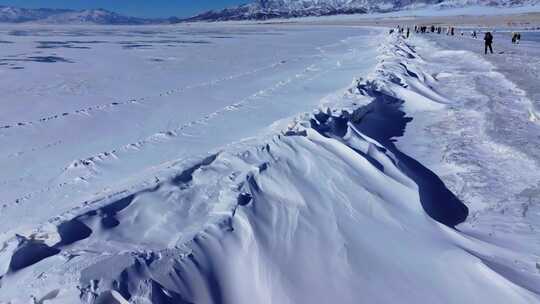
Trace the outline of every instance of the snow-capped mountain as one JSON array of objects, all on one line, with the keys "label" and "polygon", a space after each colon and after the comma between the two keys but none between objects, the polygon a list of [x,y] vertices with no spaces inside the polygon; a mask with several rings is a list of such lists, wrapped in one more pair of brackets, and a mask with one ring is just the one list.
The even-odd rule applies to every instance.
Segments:
[{"label": "snow-capped mountain", "polygon": [[190,21],[207,20],[213,20],[217,21],[221,20],[266,19],[285,17],[322,16],[329,15],[344,14],[367,13],[366,4],[367,0],[257,0],[255,2],[227,9],[209,11],[189,19]]},{"label": "snow-capped mountain", "polygon": [[0,6],[0,22],[7,23],[17,23],[45,19],[52,16],[65,14],[71,12],[70,10],[58,9],[29,9],[13,7],[4,6]]},{"label": "snow-capped mountain", "polygon": [[461,7],[474,5],[489,6],[516,6],[539,3],[539,0],[257,0],[251,3],[221,10],[215,10],[206,12],[188,19],[194,21],[199,21],[242,20],[249,19],[260,20],[283,17],[284,18],[310,16],[317,16],[379,12],[384,12],[415,8],[428,7],[446,8],[451,7]]},{"label": "snow-capped mountain", "polygon": [[148,23],[148,20],[134,17],[124,16],[116,13],[101,9],[94,9],[90,10],[73,11],[55,15],[50,16],[42,20],[43,22],[48,23],[83,23],[106,24],[141,24]]},{"label": "snow-capped mountain", "polygon": [[89,9],[80,11],[63,9],[30,9],[4,6],[0,6],[0,23],[14,23],[33,22],[59,24],[113,24],[117,25],[140,24],[167,23],[176,21],[172,19],[149,19],[126,16],[102,9]]}]

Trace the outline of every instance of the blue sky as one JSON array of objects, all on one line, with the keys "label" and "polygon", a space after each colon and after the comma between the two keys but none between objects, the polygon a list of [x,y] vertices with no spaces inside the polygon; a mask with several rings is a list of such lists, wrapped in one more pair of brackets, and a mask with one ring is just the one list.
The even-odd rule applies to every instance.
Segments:
[{"label": "blue sky", "polygon": [[102,8],[114,11],[122,14],[145,17],[162,17],[177,16],[181,17],[190,16],[203,11],[235,5],[250,2],[250,0],[0,0],[0,5],[15,6],[29,8],[67,8],[74,9],[97,8]]}]

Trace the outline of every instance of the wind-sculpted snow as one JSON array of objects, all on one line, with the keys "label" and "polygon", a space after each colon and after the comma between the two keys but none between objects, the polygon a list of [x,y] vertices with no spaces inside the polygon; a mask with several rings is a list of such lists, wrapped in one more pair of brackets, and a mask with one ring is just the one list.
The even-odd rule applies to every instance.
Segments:
[{"label": "wind-sculpted snow", "polygon": [[94,200],[52,219],[32,232],[6,240],[0,252],[2,271],[0,301],[22,302],[31,297],[38,303],[354,303],[366,301],[372,303],[538,303],[540,298],[531,287],[531,278],[507,271],[519,257],[515,252],[464,235],[453,227],[467,217],[467,208],[451,193],[434,173],[398,149],[393,142],[404,133],[411,118],[424,111],[445,108],[446,99],[437,92],[437,80],[418,67],[423,60],[414,49],[396,37],[390,37],[380,49],[379,66],[368,76],[355,82],[346,94],[353,102],[344,99],[310,113],[299,115],[280,131],[232,145],[199,161],[168,167],[151,185],[119,191],[115,194]]},{"label": "wind-sculpted snow", "polygon": [[384,144],[384,146],[392,152],[399,161],[399,168],[411,178],[412,178],[419,187],[420,200],[425,211],[434,219],[442,223],[452,227],[464,221],[468,214],[468,209],[448,190],[440,179],[432,172],[417,161],[398,150],[393,143],[392,139],[403,135],[405,128],[405,124],[412,119],[404,116],[407,115],[399,108],[405,102],[385,93],[372,88],[373,84],[358,86],[362,93],[370,96],[375,97],[374,101],[366,107],[359,110],[359,114],[353,112],[354,122],[358,129],[367,135]]}]

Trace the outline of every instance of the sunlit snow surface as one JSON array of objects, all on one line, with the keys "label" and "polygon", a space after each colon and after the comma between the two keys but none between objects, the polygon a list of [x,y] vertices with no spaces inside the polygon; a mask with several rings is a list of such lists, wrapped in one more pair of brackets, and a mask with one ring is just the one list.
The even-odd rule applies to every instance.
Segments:
[{"label": "sunlit snow surface", "polygon": [[[327,95],[347,88],[355,76],[363,74],[375,64],[375,43],[366,37],[370,30],[354,28],[256,27],[184,26],[159,28],[136,27],[132,28],[31,28],[17,27],[3,31],[1,78],[1,113],[0,199],[3,215],[20,217],[19,223],[41,221],[68,210],[93,195],[111,188],[128,178],[165,162],[208,153],[234,141],[255,135],[274,121],[314,109]],[[39,214],[35,214],[35,202],[47,206]],[[0,226],[3,231],[13,228],[13,224],[3,221]]]},{"label": "sunlit snow surface", "polygon": [[[1,192],[0,303],[232,303],[539,303],[534,250],[519,250],[505,242],[496,242],[466,228],[465,234],[451,227],[464,221],[468,210],[429,168],[443,177],[452,173],[438,157],[440,151],[433,143],[448,143],[445,139],[459,140],[444,132],[475,121],[454,109],[462,105],[444,75],[459,76],[461,53],[449,53],[421,39],[410,44],[376,30],[343,27],[259,26],[219,27],[210,25],[173,28],[80,28],[39,30],[24,28],[5,29],[6,54],[1,68],[6,99],[2,98],[0,139],[2,150]],[[455,115],[456,126],[433,128],[446,115]],[[431,70],[433,63],[450,54],[443,71]],[[473,212],[479,210],[477,203],[459,195]],[[482,58],[472,68],[485,68]],[[439,130],[432,142],[426,135]]]},{"label": "sunlit snow surface", "polygon": [[414,38],[411,42],[425,60],[421,68],[438,79],[437,90],[442,94],[450,97],[450,106],[444,111],[427,112],[417,116],[408,127],[408,132],[399,141],[398,146],[429,167],[443,179],[451,190],[468,206],[471,213],[467,221],[458,228],[465,233],[523,254],[521,258],[515,259],[513,267],[502,267],[496,263],[492,266],[511,277],[517,273],[534,279],[533,283],[522,280],[523,284],[538,293],[540,273],[540,142],[540,89],[537,85],[540,81],[540,32],[524,32],[522,42],[516,46],[511,43],[511,32],[498,30],[495,34],[495,54],[483,55],[483,42],[469,37],[468,32],[463,36],[449,38],[443,35],[426,35],[427,40]]}]

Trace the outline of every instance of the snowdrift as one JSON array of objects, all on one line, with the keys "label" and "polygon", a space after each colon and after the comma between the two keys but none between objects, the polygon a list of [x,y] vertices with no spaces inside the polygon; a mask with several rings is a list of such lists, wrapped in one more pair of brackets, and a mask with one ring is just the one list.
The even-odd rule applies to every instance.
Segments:
[{"label": "snowdrift", "polygon": [[467,218],[468,210],[430,170],[397,149],[393,143],[403,132],[415,113],[445,107],[445,98],[437,93],[435,79],[421,71],[415,63],[422,61],[412,48],[397,37],[390,37],[381,48],[380,65],[368,78],[358,80],[349,92],[370,101],[367,105],[347,110],[336,107],[324,107],[312,113],[299,116],[282,132],[259,140],[254,144],[237,144],[156,182],[152,187],[91,202],[70,214],[53,219],[35,233],[9,240],[0,252],[1,285],[0,301],[24,302],[31,295],[37,303],[269,303],[539,303],[538,295],[521,285],[519,275],[510,277],[492,265],[510,265],[515,257],[508,251],[463,235],[453,227]]}]

